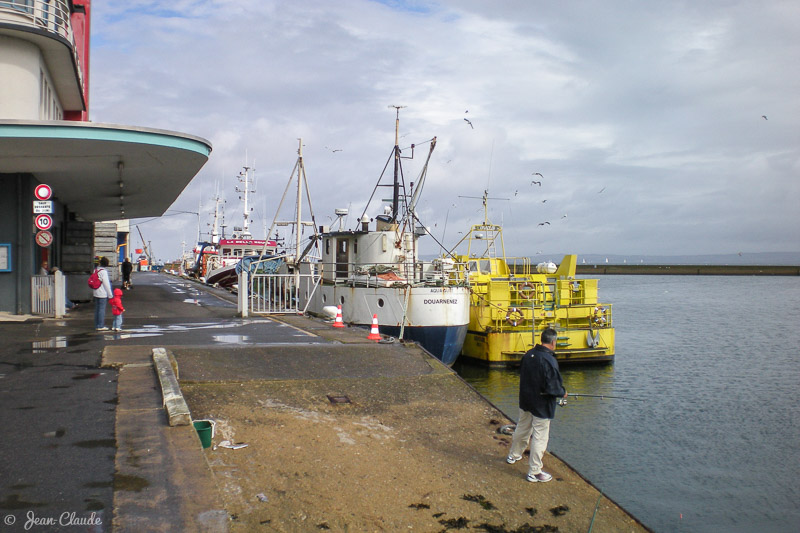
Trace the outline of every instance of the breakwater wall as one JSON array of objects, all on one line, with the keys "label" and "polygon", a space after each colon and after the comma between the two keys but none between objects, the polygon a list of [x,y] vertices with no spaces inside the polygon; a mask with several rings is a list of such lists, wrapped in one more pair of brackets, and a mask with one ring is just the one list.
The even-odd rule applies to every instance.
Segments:
[{"label": "breakwater wall", "polygon": [[620,265],[604,264],[600,265],[578,264],[576,270],[576,274],[583,275],[720,275],[759,276],[800,276],[800,265],[789,266],[785,265],[658,265],[630,265],[626,264]]}]

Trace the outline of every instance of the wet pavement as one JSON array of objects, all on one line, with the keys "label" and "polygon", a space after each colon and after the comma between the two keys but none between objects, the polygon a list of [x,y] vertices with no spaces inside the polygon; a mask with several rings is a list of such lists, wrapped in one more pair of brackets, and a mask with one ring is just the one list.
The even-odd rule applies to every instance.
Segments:
[{"label": "wet pavement", "polygon": [[[77,530],[110,531],[114,493],[119,369],[101,366],[104,350],[131,347],[148,356],[150,346],[193,346],[223,347],[291,343],[301,337],[304,343],[327,342],[290,326],[260,318],[242,320],[236,317],[235,297],[223,291],[201,287],[195,283],[170,276],[152,273],[135,273],[133,288],[122,295],[126,313],[122,332],[95,332],[93,326],[93,304],[80,302],[78,308],[60,320],[29,317],[0,317],[0,419],[4,421],[0,447],[0,516],[4,531],[48,531]],[[106,322],[110,328],[112,318],[109,306]]]}]

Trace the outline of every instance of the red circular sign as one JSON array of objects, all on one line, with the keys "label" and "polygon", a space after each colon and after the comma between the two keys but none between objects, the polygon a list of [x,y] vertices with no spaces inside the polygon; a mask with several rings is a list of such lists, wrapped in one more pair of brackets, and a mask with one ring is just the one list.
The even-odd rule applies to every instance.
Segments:
[{"label": "red circular sign", "polygon": [[34,193],[38,200],[47,200],[51,198],[52,194],[52,190],[50,186],[45,184],[40,184],[35,188]]},{"label": "red circular sign", "polygon": [[35,223],[36,227],[40,230],[49,230],[52,226],[52,219],[50,215],[44,214],[40,214],[35,217]]},{"label": "red circular sign", "polygon": [[38,231],[35,237],[36,243],[41,247],[48,247],[52,244],[53,238],[52,234],[48,231]]}]

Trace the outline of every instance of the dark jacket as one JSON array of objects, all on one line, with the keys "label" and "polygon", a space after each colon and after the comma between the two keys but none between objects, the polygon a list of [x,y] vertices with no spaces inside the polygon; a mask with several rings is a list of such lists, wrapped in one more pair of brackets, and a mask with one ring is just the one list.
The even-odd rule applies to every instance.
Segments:
[{"label": "dark jacket", "polygon": [[550,419],[554,418],[557,399],[564,396],[565,391],[557,362],[553,350],[538,344],[524,355],[521,362],[519,404],[520,408],[531,413],[538,418]]}]

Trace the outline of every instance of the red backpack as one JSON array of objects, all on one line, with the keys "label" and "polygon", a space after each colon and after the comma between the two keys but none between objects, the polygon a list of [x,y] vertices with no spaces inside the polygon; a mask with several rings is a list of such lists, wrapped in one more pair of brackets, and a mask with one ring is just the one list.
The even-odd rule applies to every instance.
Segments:
[{"label": "red backpack", "polygon": [[97,271],[99,270],[95,269],[88,279],[88,286],[92,289],[98,289],[102,284]]}]

